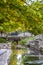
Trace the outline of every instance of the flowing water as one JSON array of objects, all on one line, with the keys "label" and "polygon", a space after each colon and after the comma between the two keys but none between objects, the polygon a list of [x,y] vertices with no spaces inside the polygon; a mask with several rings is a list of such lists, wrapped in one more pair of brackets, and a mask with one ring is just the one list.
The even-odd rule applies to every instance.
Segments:
[{"label": "flowing water", "polygon": [[[14,49],[13,48],[12,53],[11,57],[12,55],[11,60],[11,61],[10,65],[26,65],[21,61],[23,60],[23,56],[25,56],[25,54],[30,54],[30,52],[29,48],[24,48],[20,49]],[[41,64],[25,64],[28,65],[43,65]],[[39,63],[41,62],[39,61],[35,61]],[[29,62],[32,63],[34,62]],[[28,58],[28,60],[29,60],[29,59]],[[43,62],[43,61],[42,60],[42,62]]]},{"label": "flowing water", "polygon": [[25,47],[24,49],[15,49],[12,51],[12,55],[14,56],[12,56],[10,65],[24,65],[20,62],[22,62],[22,55],[28,53],[28,51]]},{"label": "flowing water", "polygon": [[[22,61],[24,56],[25,56],[25,54],[30,54],[30,51],[29,48],[22,48],[22,49],[13,49],[12,52],[11,49],[6,49],[7,52],[4,54],[3,57],[0,57],[0,60],[2,58],[2,61],[0,61],[0,62],[2,62],[1,65],[26,65]],[[10,64],[8,64],[9,60],[7,60],[10,56],[11,55]],[[37,63],[43,62],[43,61],[36,61]],[[3,64],[3,58],[4,58],[4,62],[6,62]],[[30,63],[33,63],[33,62],[30,62]],[[38,64],[38,65],[41,65],[41,64]],[[27,58],[29,60],[29,58]],[[28,63],[27,65],[29,65]],[[4,50],[4,49],[3,49]],[[12,53],[12,54],[11,53]],[[24,60],[25,60],[25,59]],[[30,64],[31,65],[31,64]],[[35,64],[34,65],[35,65]],[[37,65],[37,64],[36,64]],[[43,65],[43,64],[42,64]]]}]

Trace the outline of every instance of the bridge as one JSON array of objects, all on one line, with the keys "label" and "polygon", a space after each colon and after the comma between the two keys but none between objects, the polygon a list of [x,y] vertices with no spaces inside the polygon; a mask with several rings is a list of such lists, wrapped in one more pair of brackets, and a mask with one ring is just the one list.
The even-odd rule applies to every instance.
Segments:
[{"label": "bridge", "polygon": [[18,45],[18,41],[22,40],[21,39],[21,37],[15,35],[13,36],[0,36],[0,38],[3,38],[7,40],[7,41],[11,41],[14,42],[15,41]]}]

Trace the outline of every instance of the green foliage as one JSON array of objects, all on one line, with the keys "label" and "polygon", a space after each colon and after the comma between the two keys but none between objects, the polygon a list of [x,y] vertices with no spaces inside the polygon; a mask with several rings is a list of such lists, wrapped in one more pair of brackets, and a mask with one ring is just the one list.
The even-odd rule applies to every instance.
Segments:
[{"label": "green foliage", "polygon": [[[25,65],[33,65],[31,64],[26,63],[28,64],[24,63],[26,62],[38,60],[40,59],[37,57],[25,56],[24,56],[22,61],[24,64]],[[39,64],[32,64],[35,65],[41,65]]]},{"label": "green foliage", "polygon": [[34,37],[28,37],[23,39],[19,42],[22,46],[22,44],[25,45],[28,41],[33,40],[34,40]]},{"label": "green foliage", "polygon": [[21,44],[25,45],[27,42],[27,38],[25,38],[21,40],[20,43]]},{"label": "green foliage", "polygon": [[16,45],[16,44],[15,40],[14,42],[11,43],[15,45]]},{"label": "green foliage", "polygon": [[38,57],[34,57],[28,56],[24,56],[23,61],[24,62],[32,61],[40,59]]},{"label": "green foliage", "polygon": [[10,57],[10,61],[9,65],[17,65],[17,55],[16,57],[17,52],[14,48],[12,51],[12,53]]},{"label": "green foliage", "polygon": [[0,43],[6,43],[8,41],[4,38],[0,38]]},{"label": "green foliage", "polygon": [[15,48],[15,44],[12,44],[11,47],[12,50],[16,49]]},{"label": "green foliage", "polygon": [[[43,4],[42,3],[43,1],[38,1],[38,0],[35,2],[30,1],[33,3],[30,5],[25,5],[23,4],[27,1],[25,0],[0,0],[0,24],[1,26],[0,27],[3,31],[7,32],[14,31],[17,29],[18,31],[19,27],[22,31],[26,31],[24,30],[28,31],[33,32],[31,33],[38,34],[43,33]],[[3,28],[4,29],[2,29],[2,28]]]}]

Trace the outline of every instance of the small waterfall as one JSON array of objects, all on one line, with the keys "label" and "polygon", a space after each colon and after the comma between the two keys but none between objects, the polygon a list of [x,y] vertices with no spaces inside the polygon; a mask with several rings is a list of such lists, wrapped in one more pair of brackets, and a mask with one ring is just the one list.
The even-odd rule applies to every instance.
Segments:
[{"label": "small waterfall", "polygon": [[17,57],[18,60],[17,65],[21,65],[20,64],[22,60],[22,55],[20,54],[18,54]]}]

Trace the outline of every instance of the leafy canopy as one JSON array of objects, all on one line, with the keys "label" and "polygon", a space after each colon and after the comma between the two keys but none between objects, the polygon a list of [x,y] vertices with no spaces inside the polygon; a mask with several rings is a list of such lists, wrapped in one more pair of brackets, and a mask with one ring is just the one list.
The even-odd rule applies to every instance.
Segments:
[{"label": "leafy canopy", "polygon": [[[29,31],[35,34],[43,33],[43,5],[42,1],[38,1],[38,0],[35,2],[30,1],[33,2],[31,4],[27,4],[26,1],[27,0],[0,0],[0,31],[3,30],[4,32],[8,32],[12,31],[10,32],[17,30],[15,29],[23,31]],[[25,4],[27,5],[24,5]]]}]

